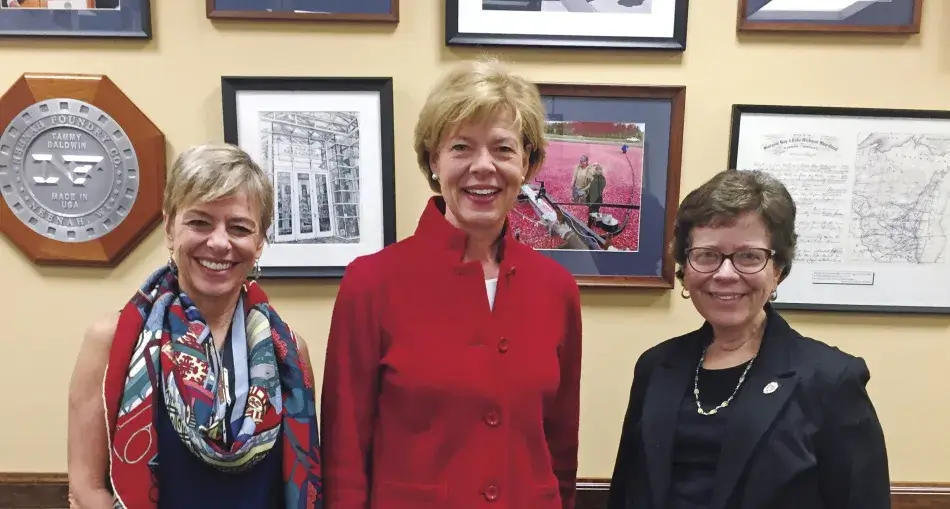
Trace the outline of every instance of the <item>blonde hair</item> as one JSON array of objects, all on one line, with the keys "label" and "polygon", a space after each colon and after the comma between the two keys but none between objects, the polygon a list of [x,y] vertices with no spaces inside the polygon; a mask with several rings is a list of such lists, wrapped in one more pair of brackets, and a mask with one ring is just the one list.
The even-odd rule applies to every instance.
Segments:
[{"label": "blonde hair", "polygon": [[529,180],[540,168],[546,155],[546,142],[544,137],[545,111],[536,85],[505,70],[496,58],[483,58],[459,66],[449,72],[440,79],[430,93],[419,115],[414,134],[414,146],[419,166],[433,191],[439,193],[440,184],[432,179],[432,171],[429,164],[431,154],[437,151],[446,133],[464,123],[475,122],[509,112],[514,118],[513,129],[521,132],[525,148],[530,151],[525,179]]},{"label": "blonde hair", "polygon": [[175,161],[169,175],[164,194],[163,211],[171,222],[181,209],[198,203],[207,203],[243,192],[247,193],[248,201],[259,206],[261,235],[265,235],[271,224],[274,212],[274,196],[273,185],[261,169],[246,152],[233,145],[227,144],[204,144],[191,147],[182,152]]}]

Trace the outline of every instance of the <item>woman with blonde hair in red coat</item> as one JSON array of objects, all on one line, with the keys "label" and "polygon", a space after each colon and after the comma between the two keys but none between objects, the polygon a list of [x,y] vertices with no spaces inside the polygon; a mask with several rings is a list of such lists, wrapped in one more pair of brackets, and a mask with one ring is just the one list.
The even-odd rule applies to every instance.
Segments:
[{"label": "woman with blonde hair in red coat", "polygon": [[579,292],[572,275],[555,261],[515,240],[506,220],[525,182],[538,172],[545,157],[545,112],[536,86],[488,60],[461,65],[438,82],[421,111],[415,133],[415,149],[423,175],[436,196],[429,199],[413,235],[374,254],[358,258],[348,266],[338,294],[329,336],[322,401],[322,422],[326,504],[329,509],[373,509],[476,508],[492,501],[498,508],[572,509],[576,482],[581,361],[581,318]]}]

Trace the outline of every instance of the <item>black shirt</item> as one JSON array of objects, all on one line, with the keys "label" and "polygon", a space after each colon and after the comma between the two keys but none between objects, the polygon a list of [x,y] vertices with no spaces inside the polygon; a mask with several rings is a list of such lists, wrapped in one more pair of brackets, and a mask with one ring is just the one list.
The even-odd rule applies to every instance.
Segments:
[{"label": "black shirt", "polygon": [[[666,509],[707,509],[712,495],[721,442],[729,414],[729,407],[721,408],[713,415],[702,415],[698,413],[693,391],[693,383],[689,383],[687,392],[681,401],[674,441],[670,491]],[[703,410],[707,412],[721,404],[731,396],[748,363],[734,367],[716,370],[699,369],[699,396]]]}]

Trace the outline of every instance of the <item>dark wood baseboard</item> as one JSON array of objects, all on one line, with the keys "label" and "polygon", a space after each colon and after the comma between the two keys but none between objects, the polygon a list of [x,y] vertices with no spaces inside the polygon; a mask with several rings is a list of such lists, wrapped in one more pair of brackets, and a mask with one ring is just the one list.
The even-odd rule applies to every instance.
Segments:
[{"label": "dark wood baseboard", "polygon": [[45,509],[49,508],[62,509],[68,509],[68,486],[66,474],[54,473],[8,473],[0,472],[0,509]]},{"label": "dark wood baseboard", "polygon": [[[891,484],[892,509],[950,509],[950,483],[914,483],[900,482]],[[579,479],[576,509],[605,509],[607,505],[607,499],[609,484],[609,480],[601,479]]]},{"label": "dark wood baseboard", "polygon": [[[0,473],[0,509],[68,509],[66,474],[50,473]],[[892,484],[893,509],[950,509],[950,483],[915,483],[901,482]],[[608,481],[603,479],[579,479],[576,509],[606,509]]]}]

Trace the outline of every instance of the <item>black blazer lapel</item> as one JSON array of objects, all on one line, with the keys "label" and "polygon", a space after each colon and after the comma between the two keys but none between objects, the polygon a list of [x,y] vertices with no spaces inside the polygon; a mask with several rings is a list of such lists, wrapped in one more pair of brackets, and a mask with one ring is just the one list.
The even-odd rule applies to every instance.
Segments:
[{"label": "black blazer lapel", "polygon": [[672,465],[672,450],[681,402],[686,395],[693,379],[693,374],[702,352],[703,339],[712,333],[706,326],[698,331],[682,337],[680,342],[652,373],[645,396],[642,414],[642,431],[644,452],[654,508],[660,509],[664,507],[669,488]]},{"label": "black blazer lapel", "polygon": [[715,486],[710,509],[723,509],[728,502],[757,444],[779,414],[793,392],[798,380],[790,359],[793,342],[790,337],[793,333],[787,323],[767,305],[768,323],[758,355],[742,387],[729,407],[730,417],[722,443],[717,468]]}]

